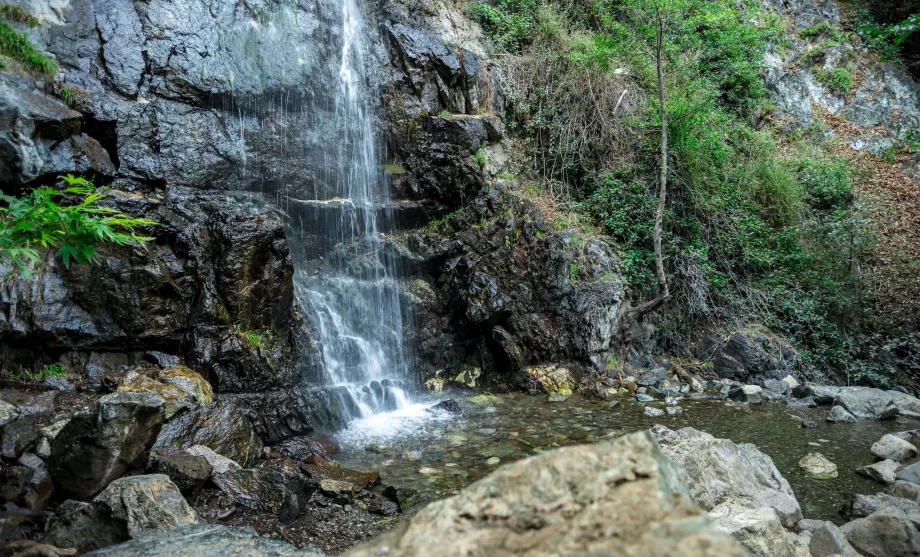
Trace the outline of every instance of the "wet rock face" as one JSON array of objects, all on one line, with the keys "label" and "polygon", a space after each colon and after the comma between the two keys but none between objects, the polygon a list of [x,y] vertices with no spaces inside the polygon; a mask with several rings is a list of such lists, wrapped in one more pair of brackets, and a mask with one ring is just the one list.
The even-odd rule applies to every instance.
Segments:
[{"label": "wet rock face", "polygon": [[164,426],[152,448],[154,450],[178,450],[190,448],[197,445],[203,445],[243,466],[253,463],[258,458],[262,445],[260,438],[254,430],[248,418],[230,403],[219,401],[211,405],[190,411],[174,419]]},{"label": "wet rock face", "polygon": [[707,351],[711,353],[715,372],[721,377],[747,382],[761,382],[767,379],[778,380],[789,374],[795,374],[800,366],[800,361],[796,350],[786,342],[778,338],[751,331],[739,331],[726,335],[720,339]]},{"label": "wet rock face", "polygon": [[287,460],[264,461],[252,469],[235,469],[214,475],[213,480],[218,487],[238,503],[250,509],[277,514],[281,521],[290,521],[297,517],[315,489],[315,485],[304,476],[293,461]]},{"label": "wet rock face", "polygon": [[[387,547],[389,552],[404,555],[425,555],[435,546],[441,555],[499,554],[508,555],[542,554],[565,555],[605,554],[634,554],[688,556],[733,556],[746,554],[733,540],[714,530],[701,511],[689,501],[679,470],[661,454],[652,438],[646,433],[638,433],[613,442],[578,446],[552,451],[508,465],[470,486],[454,497],[433,503],[391,531],[345,554],[352,557],[379,555]],[[617,524],[616,529],[604,528],[605,524]]]}]

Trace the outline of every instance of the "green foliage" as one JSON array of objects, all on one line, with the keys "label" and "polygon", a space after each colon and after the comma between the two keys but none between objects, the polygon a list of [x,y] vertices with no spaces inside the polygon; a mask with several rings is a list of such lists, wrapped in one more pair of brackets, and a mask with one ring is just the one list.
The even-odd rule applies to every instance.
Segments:
[{"label": "green foliage", "polygon": [[835,27],[826,21],[821,21],[820,23],[809,26],[799,31],[799,37],[805,39],[820,37],[825,37],[830,40],[840,42],[844,40],[845,36]]},{"label": "green foliage", "polygon": [[244,328],[241,324],[237,323],[235,326],[235,331],[247,346],[252,349],[266,349],[269,345],[273,337],[273,332],[269,329],[260,331],[248,330]]},{"label": "green foliage", "polygon": [[882,54],[883,59],[889,59],[895,57],[909,37],[920,30],[920,13],[915,13],[899,23],[883,25],[868,21],[858,26],[857,31],[869,47]]},{"label": "green foliage", "polygon": [[127,216],[112,208],[97,205],[105,198],[105,194],[96,190],[92,183],[82,178],[67,175],[60,177],[66,186],[61,192],[48,187],[39,187],[20,199],[4,195],[0,198],[8,207],[0,207],[0,257],[8,260],[27,278],[31,277],[30,263],[38,263],[40,259],[40,249],[57,248],[56,256],[61,257],[64,264],[68,267],[72,259],[82,264],[95,261],[99,244],[112,243],[121,245],[148,241],[152,238],[136,234],[136,228],[157,225],[155,221]]},{"label": "green foliage", "polygon": [[39,53],[23,33],[18,33],[7,21],[0,21],[0,53],[18,60],[30,69],[53,77],[56,70],[55,64],[51,60]]},{"label": "green foliage", "polygon": [[480,2],[473,4],[469,9],[470,16],[481,24],[488,35],[492,37],[494,41],[509,52],[519,52],[532,42],[537,16],[537,0],[498,0],[495,4]]},{"label": "green foliage", "polygon": [[6,376],[7,380],[26,382],[41,382],[47,377],[64,377],[68,374],[60,363],[55,363],[46,366],[38,371],[34,371],[27,369],[21,369],[15,372],[7,372]]},{"label": "green foliage", "polygon": [[851,90],[853,83],[851,74],[846,68],[835,68],[831,70],[818,69],[814,70],[815,77],[818,82],[824,85],[833,92],[839,94],[846,94]]},{"label": "green foliage", "polygon": [[474,155],[474,160],[478,166],[483,167],[487,165],[489,161],[485,154],[481,150]]},{"label": "green foliage", "polygon": [[12,23],[21,23],[33,28],[37,28],[40,22],[26,10],[19,5],[7,4],[0,4],[0,19],[2,19]]},{"label": "green foliage", "polygon": [[58,97],[63,101],[69,106],[73,106],[75,102],[75,95],[72,89],[65,86],[59,89],[57,93]]}]

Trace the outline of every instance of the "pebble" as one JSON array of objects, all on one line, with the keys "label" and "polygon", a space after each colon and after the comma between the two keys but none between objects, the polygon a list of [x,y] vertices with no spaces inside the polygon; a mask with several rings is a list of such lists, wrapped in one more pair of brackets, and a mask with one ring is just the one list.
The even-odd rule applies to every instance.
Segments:
[{"label": "pebble", "polygon": [[645,406],[644,411],[645,415],[651,417],[660,417],[665,415],[665,412],[663,410],[649,406]]},{"label": "pebble", "polygon": [[644,394],[639,394],[636,396],[636,400],[641,403],[646,403],[653,402],[655,399],[651,396]]},{"label": "pebble", "polygon": [[502,460],[498,457],[490,457],[486,462],[487,465],[494,466],[498,465],[501,461]]}]

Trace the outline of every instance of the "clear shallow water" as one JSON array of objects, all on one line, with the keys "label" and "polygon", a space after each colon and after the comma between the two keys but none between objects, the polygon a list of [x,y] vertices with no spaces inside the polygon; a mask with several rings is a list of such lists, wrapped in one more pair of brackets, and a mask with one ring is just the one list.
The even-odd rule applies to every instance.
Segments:
[{"label": "clear shallow water", "polygon": [[[433,401],[417,404],[398,412],[356,421],[338,435],[342,448],[336,460],[349,468],[378,471],[384,483],[414,488],[432,500],[444,497],[490,473],[496,466],[561,446],[598,441],[662,424],[674,429],[690,426],[739,443],[752,443],[769,456],[791,485],[807,518],[842,521],[839,511],[854,493],[876,493],[885,487],[854,473],[857,468],[875,462],[869,447],[886,433],[920,427],[917,421],[862,422],[854,424],[829,424],[824,421],[829,409],[794,409],[775,403],[752,406],[728,406],[722,401],[682,399],[682,416],[650,418],[643,414],[642,405],[628,400],[611,411],[606,402],[585,400],[576,396],[563,403],[548,403],[541,397],[513,394],[498,396],[492,404],[478,405],[458,397],[464,412],[462,416],[424,411]],[[839,478],[823,481],[810,477],[797,468],[798,460],[806,453],[819,451],[838,466]],[[805,430],[789,414],[801,416],[818,423],[818,429]]]}]

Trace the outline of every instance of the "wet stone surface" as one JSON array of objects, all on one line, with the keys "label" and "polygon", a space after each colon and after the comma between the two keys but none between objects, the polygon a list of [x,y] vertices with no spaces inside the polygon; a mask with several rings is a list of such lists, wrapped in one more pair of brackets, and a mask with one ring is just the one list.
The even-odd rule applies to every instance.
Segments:
[{"label": "wet stone surface", "polygon": [[[408,412],[402,416],[376,417],[374,422],[352,424],[349,429],[339,434],[341,453],[334,459],[345,468],[379,471],[382,484],[415,489],[422,500],[435,500],[447,496],[492,472],[496,467],[555,447],[593,442],[649,428],[660,422],[673,430],[689,426],[738,443],[752,443],[771,458],[792,487],[806,518],[844,522],[840,511],[855,493],[874,494],[884,486],[856,473],[856,469],[876,462],[869,448],[885,433],[918,428],[918,421],[901,419],[879,422],[825,423],[828,408],[793,408],[777,403],[746,405],[706,399],[681,399],[682,414],[674,416],[648,417],[644,412],[645,405],[628,399],[610,409],[608,401],[590,401],[576,395],[563,402],[547,403],[543,397],[512,394],[491,397],[457,398],[463,414]],[[838,466],[839,476],[831,480],[810,477],[796,465],[804,455],[819,451]],[[820,425],[814,429],[801,428],[801,418]]]}]

